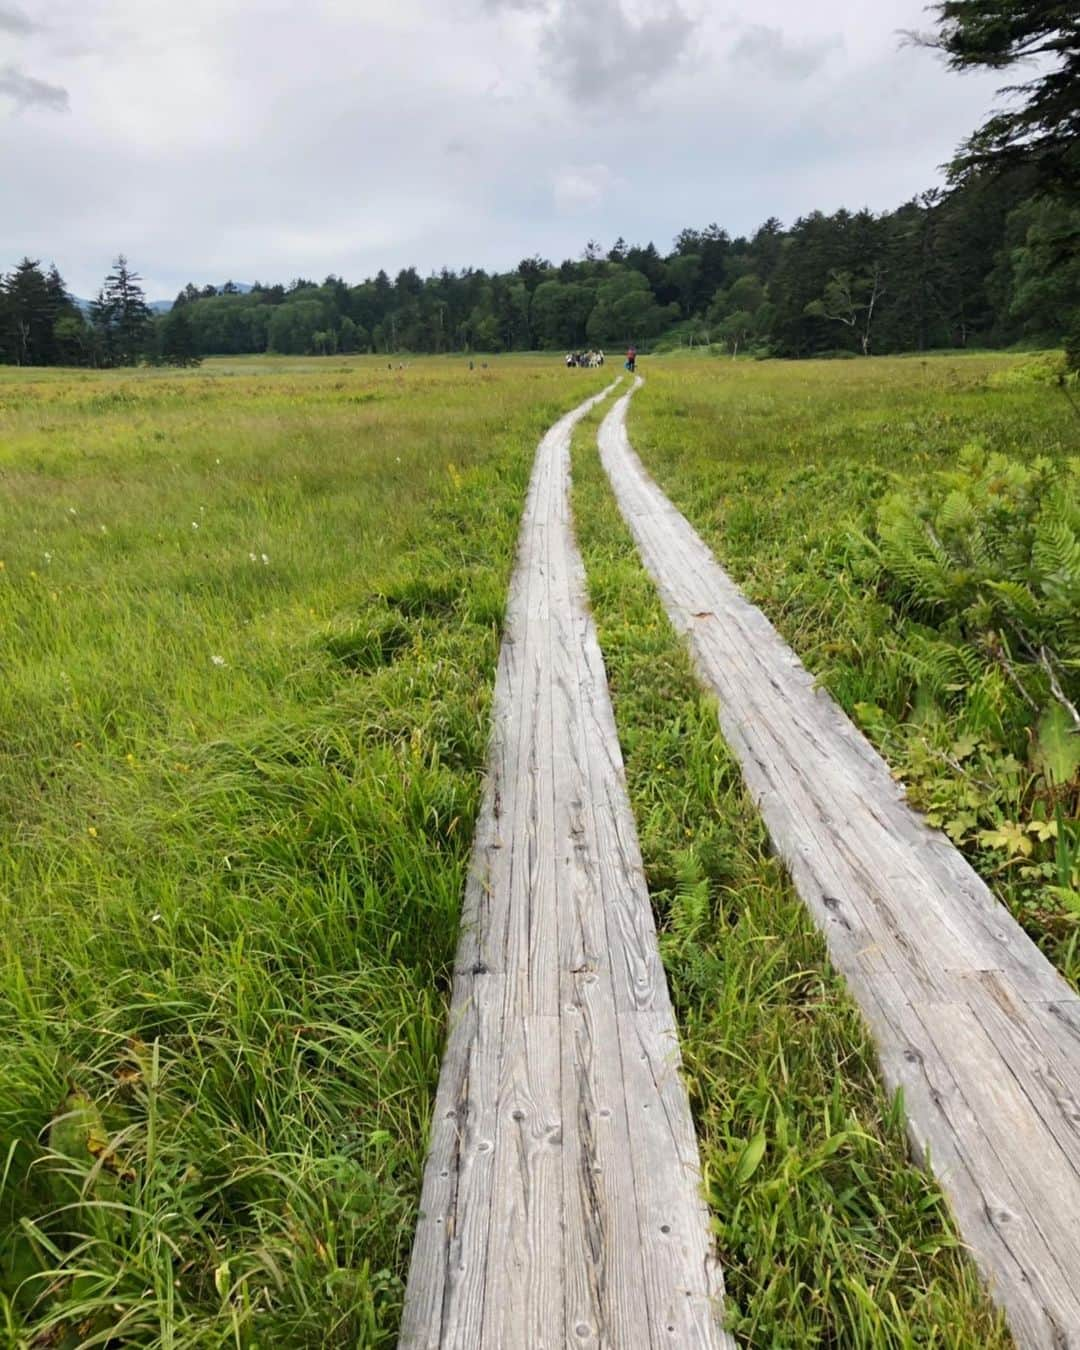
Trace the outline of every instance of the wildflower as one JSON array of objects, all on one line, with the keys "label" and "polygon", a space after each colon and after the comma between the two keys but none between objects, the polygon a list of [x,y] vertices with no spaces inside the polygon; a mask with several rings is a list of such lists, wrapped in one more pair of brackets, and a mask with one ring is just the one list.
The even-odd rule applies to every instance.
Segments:
[{"label": "wildflower", "polygon": [[212,664],[217,667],[224,667],[226,663],[223,657],[219,655],[212,655],[211,658]]},{"label": "wildflower", "polygon": [[269,565],[269,560],[268,555],[265,553],[260,554],[263,565]]},{"label": "wildflower", "polygon": [[103,523],[99,527],[102,534],[108,534],[107,528]]},{"label": "wildflower", "polygon": [[96,838],[98,833],[95,826],[88,826],[88,833],[90,837]]},{"label": "wildflower", "polygon": [[68,510],[69,515],[73,516],[77,515],[77,511],[75,507],[69,507]]},{"label": "wildflower", "polygon": [[199,530],[199,523],[196,521],[192,521],[191,525],[193,530]]},{"label": "wildflower", "polygon": [[51,552],[46,551],[43,555],[43,559],[46,564],[51,563],[53,556]]},{"label": "wildflower", "polygon": [[135,759],[133,753],[128,752],[125,757],[126,762],[130,765],[134,765]]},{"label": "wildflower", "polygon": [[249,560],[253,563],[257,562],[256,554],[252,552],[249,552]]},{"label": "wildflower", "polygon": [[160,912],[155,912],[150,918],[150,922],[155,923],[159,922],[162,917]]}]

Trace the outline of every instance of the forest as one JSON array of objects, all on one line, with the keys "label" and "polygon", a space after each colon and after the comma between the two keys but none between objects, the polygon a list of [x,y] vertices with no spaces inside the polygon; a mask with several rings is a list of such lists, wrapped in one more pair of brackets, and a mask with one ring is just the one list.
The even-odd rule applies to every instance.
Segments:
[{"label": "forest", "polygon": [[746,350],[784,358],[1063,343],[1075,351],[1080,323],[1080,212],[1069,197],[1043,191],[1031,167],[1008,171],[970,175],[953,190],[932,190],[890,212],[812,212],[786,227],[773,217],[749,236],[734,236],[717,224],[681,230],[666,254],[653,245],[589,242],[578,259],[525,258],[510,272],[444,269],[424,278],[412,267],[351,285],[338,276],[279,284],[184,286],[167,314],[151,314],[138,279],[122,256],[88,310],[70,298],[58,269],[27,257],[3,278],[0,290],[0,361],[11,364],[111,366],[148,361],[184,365],[205,355],[489,352],[569,349],[635,343],[646,350],[711,345],[735,355]]}]

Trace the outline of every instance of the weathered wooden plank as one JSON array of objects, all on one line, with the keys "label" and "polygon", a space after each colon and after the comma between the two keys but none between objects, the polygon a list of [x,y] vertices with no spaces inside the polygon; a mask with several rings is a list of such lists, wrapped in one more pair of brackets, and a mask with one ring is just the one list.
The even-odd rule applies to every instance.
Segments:
[{"label": "weathered wooden plank", "polygon": [[[403,1347],[552,1350],[565,1345],[645,1350],[661,1345],[729,1346],[719,1327],[719,1293],[685,1088],[678,1078],[675,1034],[599,646],[587,607],[583,567],[573,539],[568,499],[570,430],[594,399],[555,425],[541,443],[529,487],[496,682],[489,769],[464,907],[449,1040],[443,1064],[402,1329]],[[627,1075],[619,1009],[649,1008],[638,1032],[649,1047]],[[668,1228],[655,1252],[657,1223]]]},{"label": "weathered wooden plank", "polygon": [[[1074,1143],[1070,1145],[1071,1158],[1054,1136],[1052,1125],[1061,1121],[1061,1113],[1023,1056],[1015,1023],[1011,1023],[1011,1034],[1003,1035],[1001,1021],[982,1026],[973,1008],[960,1003],[919,1010],[939,1054],[957,1065],[954,1076],[996,1156],[1005,1159],[1024,1212],[1030,1215],[1055,1254],[1055,1263],[1061,1270],[1080,1271],[1080,1210],[1075,1203],[1078,1181]],[[992,1029],[1003,1041],[991,1040]]]},{"label": "weathered wooden plank", "polygon": [[613,972],[615,997],[620,1010],[657,1010],[671,1015],[667,986],[657,944],[655,922],[648,895],[636,829],[625,786],[625,772],[595,628],[590,624],[583,636],[581,656],[584,709],[590,743],[588,760],[591,804],[594,816],[600,872]]},{"label": "weathered wooden plank", "polygon": [[[629,1121],[630,1157],[638,1203],[638,1217],[652,1345],[680,1347],[709,1344],[723,1293],[722,1278],[708,1232],[708,1217],[701,1191],[701,1176],[686,1090],[679,1073],[680,1061],[677,1039],[669,1013],[644,1011],[620,1013],[619,1025]],[[735,1341],[725,1336],[720,1343],[734,1348]]]},{"label": "weathered wooden plank", "polygon": [[[1057,1256],[1022,1198],[1010,1170],[1008,1157],[1001,1158],[984,1128],[985,1123],[952,1073],[958,1066],[956,1056],[942,1057],[928,1028],[942,1004],[915,1011],[892,975],[885,975],[865,991],[860,1001],[878,1046],[884,1080],[891,1091],[902,1089],[912,1143],[919,1161],[930,1164],[950,1202],[957,1223],[990,1288],[1007,1306],[1011,1327],[1018,1346],[1057,1350],[1075,1345],[1067,1330],[1080,1314],[1077,1289],[1062,1271]],[[969,1066],[978,1074],[979,1064]]]},{"label": "weathered wooden plank", "polygon": [[400,1338],[402,1350],[434,1350],[439,1347],[469,1350],[480,1342],[490,1223],[497,1095],[503,1040],[504,976],[488,974],[474,977],[462,975],[456,980],[449,1038],[440,1076]]},{"label": "weathered wooden plank", "polygon": [[929,1154],[963,1233],[1022,1345],[1080,1348],[1080,1086],[1080,1001],[948,840],[911,812],[880,756],[811,677],[762,613],[742,596],[698,536],[647,475],[630,447],[624,424],[627,398],[620,399],[600,430],[601,456],[621,507],[674,626],[686,636],[700,679],[718,695],[720,722],[774,842],[874,1033],[887,1083],[904,1089],[909,1131],[918,1152]]},{"label": "weathered wooden plank", "polygon": [[502,1066],[497,1109],[497,1133],[492,1181],[493,1191],[482,1335],[474,1344],[493,1347],[528,1345],[540,1350],[558,1350],[563,1341],[563,1259],[561,1077],[558,1017],[514,1017],[504,1029]]},{"label": "weathered wooden plank", "polygon": [[564,1344],[589,1350],[618,1346],[650,1346],[644,1286],[643,1253],[639,1237],[638,1200],[630,1159],[627,1094],[610,971],[585,969],[564,972],[564,1000],[561,1024],[565,1145],[563,1183],[568,1250],[587,1253],[587,1260],[567,1261]]}]

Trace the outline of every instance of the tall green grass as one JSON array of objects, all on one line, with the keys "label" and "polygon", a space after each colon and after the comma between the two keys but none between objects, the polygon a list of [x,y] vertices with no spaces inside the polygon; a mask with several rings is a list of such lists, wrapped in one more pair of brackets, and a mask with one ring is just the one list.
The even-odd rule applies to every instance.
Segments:
[{"label": "tall green grass", "polygon": [[0,381],[0,631],[2,635],[0,818],[0,1340],[19,1346],[377,1346],[394,1342],[442,1042],[448,975],[488,736],[489,694],[521,506],[536,441],[554,417],[603,383],[603,377],[510,360],[469,372],[463,363],[419,362],[400,372],[373,361],[206,364],[198,373],[4,374]]},{"label": "tall green grass", "polygon": [[[1080,523],[1077,474],[1065,468],[1080,452],[1080,420],[1052,381],[1053,359],[999,355],[797,363],[669,360],[648,363],[647,382],[630,407],[630,435],[648,467],[754,601],[759,603],[804,661],[875,742],[932,823],[944,827],[1069,980],[1080,983],[1080,773],[1063,782],[1048,782],[1039,742],[1040,707],[1050,698],[1044,675],[1035,669],[1033,687],[1044,686],[1033,704],[1008,669],[1007,644],[990,619],[977,639],[965,634],[947,605],[934,610],[907,604],[882,561],[879,509],[891,494],[941,504],[949,488],[941,475],[994,455],[1061,466],[1041,474],[1062,515]],[[967,584],[961,559],[945,564],[959,593]],[[1065,656],[1075,644],[1075,624],[1060,635]],[[1031,527],[1018,513],[1011,524],[1019,540]],[[1009,533],[1003,480],[999,532]],[[1060,752],[1074,764],[1080,761],[1071,732],[1073,749]],[[1033,568],[1029,585],[1040,595],[1040,576]]]},{"label": "tall green grass", "polygon": [[729,1322],[741,1345],[757,1348],[1003,1350],[1010,1342],[955,1234],[939,1190],[907,1157],[901,1102],[887,1100],[875,1071],[873,1051],[857,1011],[828,963],[823,941],[776,859],[719,731],[715,708],[696,684],[683,646],[664,616],[600,468],[591,428],[584,424],[575,441],[573,502],[652,898],[658,914],[662,952],[678,1015],[685,1068],[702,1149],[707,1191],[725,1276]]}]

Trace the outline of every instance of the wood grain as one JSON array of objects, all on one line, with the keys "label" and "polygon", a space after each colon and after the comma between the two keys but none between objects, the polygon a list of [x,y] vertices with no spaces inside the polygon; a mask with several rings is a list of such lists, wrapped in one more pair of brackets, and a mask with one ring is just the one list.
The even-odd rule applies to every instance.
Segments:
[{"label": "wood grain", "polygon": [[686,638],[700,678],[718,697],[719,722],[778,850],[872,1030],[887,1087],[902,1090],[915,1155],[932,1166],[992,1295],[1005,1308],[1017,1345],[1045,1350],[1080,1350],[1080,1000],[948,840],[909,808],[881,757],[812,678],[759,609],[748,603],[701,539],[650,478],[630,445],[625,427],[628,394],[617,401],[599,430],[600,454],[619,504],[673,624]]},{"label": "wood grain", "polygon": [[696,1144],[602,659],[586,601],[585,579],[569,510],[569,440],[574,425],[598,400],[591,399],[556,424],[540,444],[527,498],[496,680],[489,766],[464,904],[447,1046],[443,1058],[399,1344],[409,1350],[455,1347],[464,1350],[653,1350],[657,1347],[734,1347],[721,1325],[722,1283],[711,1240]]}]

